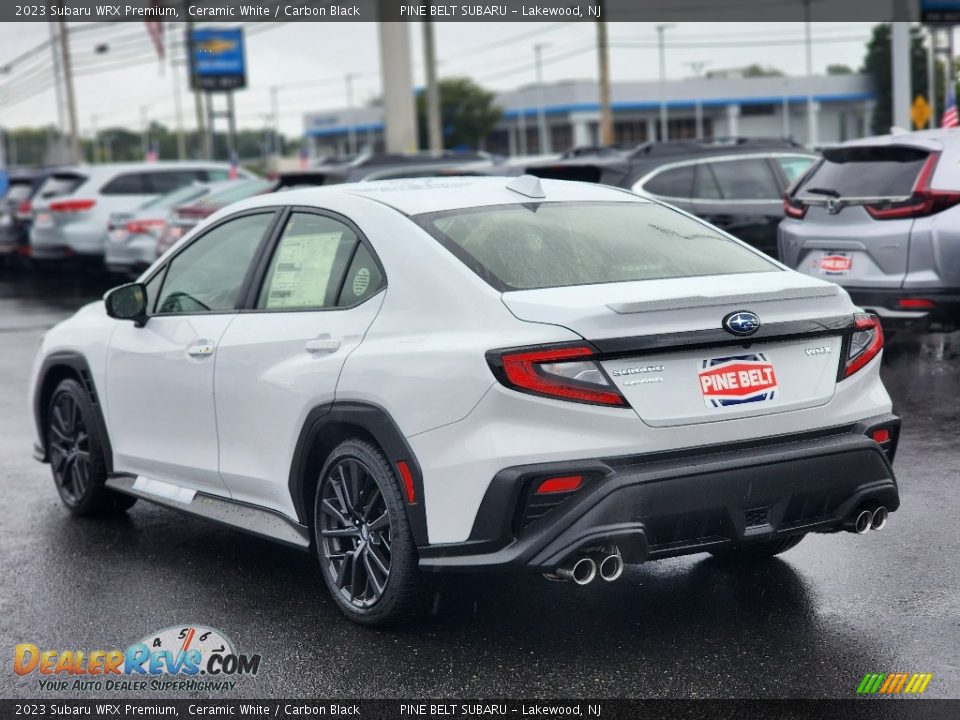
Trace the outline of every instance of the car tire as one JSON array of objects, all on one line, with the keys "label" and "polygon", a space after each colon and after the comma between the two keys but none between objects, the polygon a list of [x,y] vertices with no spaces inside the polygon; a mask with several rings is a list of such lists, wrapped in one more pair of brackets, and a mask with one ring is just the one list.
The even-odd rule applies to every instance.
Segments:
[{"label": "car tire", "polygon": [[805,533],[785,538],[758,542],[736,547],[715,550],[709,552],[717,559],[733,562],[746,562],[757,561],[769,558],[787,551],[798,545],[804,539]]},{"label": "car tire", "polygon": [[133,506],[137,498],[113,491],[104,486],[107,476],[104,440],[97,422],[94,408],[87,393],[75,379],[65,379],[58,384],[51,397],[47,414],[46,440],[53,477],[62,502],[72,514],[83,516],[112,511],[123,511]]},{"label": "car tire", "polygon": [[378,447],[362,439],[348,439],[337,446],[329,455],[321,471],[315,493],[313,521],[314,542],[324,580],[334,600],[347,617],[360,625],[381,626],[395,624],[412,616],[420,603],[423,585],[418,566],[418,557],[398,480],[388,460]]}]

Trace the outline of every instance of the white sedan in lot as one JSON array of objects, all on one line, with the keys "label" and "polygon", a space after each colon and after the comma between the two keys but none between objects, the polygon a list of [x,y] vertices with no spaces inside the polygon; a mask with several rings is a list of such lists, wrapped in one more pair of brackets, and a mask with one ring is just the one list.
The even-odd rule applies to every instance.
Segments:
[{"label": "white sedan in lot", "polygon": [[879,530],[899,503],[892,463],[900,426],[879,376],[882,333],[875,317],[860,313],[840,287],[789,270],[723,232],[666,205],[609,187],[524,177],[390,181],[298,190],[252,198],[218,211],[158,260],[137,282],[116,289],[47,333],[35,364],[32,390],[38,459],[48,461],[65,507],[80,514],[127,508],[139,497],[315,552],[331,594],[348,617],[367,625],[393,622],[416,608],[426,570],[530,571],[580,583],[618,579],[625,564],[696,552],[747,560],[784,552],[810,532]]}]

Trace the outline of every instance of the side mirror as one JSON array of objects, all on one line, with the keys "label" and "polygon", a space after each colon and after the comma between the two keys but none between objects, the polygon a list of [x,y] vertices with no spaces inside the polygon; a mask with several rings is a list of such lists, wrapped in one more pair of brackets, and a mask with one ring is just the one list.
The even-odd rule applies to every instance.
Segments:
[{"label": "side mirror", "polygon": [[148,319],[147,310],[147,296],[146,287],[141,283],[130,283],[110,290],[104,297],[107,315],[112,318],[123,320],[133,320],[138,327],[142,327]]}]

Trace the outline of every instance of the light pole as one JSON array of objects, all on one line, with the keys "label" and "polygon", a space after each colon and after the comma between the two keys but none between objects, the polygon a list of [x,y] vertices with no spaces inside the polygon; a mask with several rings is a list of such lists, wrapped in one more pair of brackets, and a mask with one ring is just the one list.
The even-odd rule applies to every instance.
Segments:
[{"label": "light pole", "polygon": [[[699,140],[703,138],[703,109],[702,100],[698,97],[695,106],[696,138]],[[703,77],[706,66],[711,63],[708,61],[691,61],[683,63],[692,69],[695,77],[699,78]]]},{"label": "light pole", "polygon": [[674,23],[658,24],[656,28],[658,35],[659,71],[659,101],[660,139],[662,143],[669,139],[668,130],[668,124],[667,107],[665,93],[666,70],[665,63],[665,39],[664,35],[666,30],[675,27]]},{"label": "light pole", "polygon": [[549,47],[549,43],[538,43],[534,45],[537,90],[538,104],[538,142],[540,154],[549,154],[552,152],[551,145],[551,140],[548,131],[546,118],[542,67],[542,51],[545,47]]},{"label": "light pole", "polygon": [[[803,0],[804,4],[806,69],[808,87],[812,87],[813,66],[812,61],[812,44],[810,14],[810,0]],[[817,120],[812,91],[808,91],[806,99],[807,119],[807,146],[814,147],[818,143]]]},{"label": "light pole", "polygon": [[347,107],[348,111],[348,153],[351,155],[356,154],[356,133],[354,121],[352,115],[354,104],[353,81],[360,73],[347,73],[345,76]]},{"label": "light pole", "polygon": [[279,138],[279,119],[278,94],[280,86],[274,85],[269,88],[271,101],[271,114],[272,136],[270,139],[270,154],[275,161],[281,153]]}]

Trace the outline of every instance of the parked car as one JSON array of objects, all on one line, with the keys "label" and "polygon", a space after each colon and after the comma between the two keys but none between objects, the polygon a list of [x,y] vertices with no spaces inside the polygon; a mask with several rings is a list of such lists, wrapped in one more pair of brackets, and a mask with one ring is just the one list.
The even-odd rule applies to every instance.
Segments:
[{"label": "parked car", "polygon": [[238,183],[243,183],[248,181],[225,180],[211,183],[195,182],[149,201],[135,210],[112,213],[108,221],[108,239],[105,255],[105,263],[109,271],[121,274],[139,274],[158,258],[158,242],[166,233],[171,221],[174,208],[187,204],[194,203],[211,194],[236,187]]},{"label": "parked car", "polygon": [[777,257],[777,227],[783,216],[782,197],[784,190],[817,159],[816,155],[789,141],[736,139],[716,142],[682,141],[645,144],[631,150],[615,148],[574,148],[557,162],[528,165],[524,171],[540,177],[605,183],[657,198],[696,215],[773,257]]},{"label": "parked car", "polygon": [[32,200],[47,176],[47,170],[19,170],[10,173],[7,190],[0,200],[0,258],[10,260],[15,256],[23,256],[29,254],[29,232],[32,219]]},{"label": "parked car", "polygon": [[494,157],[484,152],[446,150],[439,153],[426,152],[406,153],[363,153],[352,157],[343,162],[338,162],[338,158],[329,159],[323,163],[314,166],[314,171],[323,173],[327,176],[322,184],[348,183],[364,181],[436,176],[464,165],[471,165],[479,167],[490,166],[494,161]]},{"label": "parked car", "polygon": [[415,610],[426,574],[450,570],[535,572],[585,585],[597,577],[614,582],[627,564],[703,551],[742,561],[769,557],[795,547],[807,533],[882,529],[900,501],[892,466],[900,425],[879,375],[883,337],[876,317],[861,312],[838,285],[789,270],[720,230],[662,203],[609,187],[524,178],[450,178],[353,184],[257,196],[221,209],[133,283],[115,289],[45,334],[32,375],[36,458],[50,462],[62,503],[76,515],[129,507],[138,497],[314,552],[334,601],[353,620],[370,625],[392,622]]},{"label": "parked car", "polygon": [[880,316],[887,328],[953,329],[960,325],[960,130],[945,129],[866,138],[824,150],[822,159],[784,197],[785,218],[780,226],[780,253],[785,263],[801,272],[838,283],[848,290],[855,302]]},{"label": "parked car", "polygon": [[175,208],[171,213],[168,225],[157,241],[157,257],[161,255],[201,221],[230,204],[257,195],[303,187],[312,187],[325,184],[327,178],[325,173],[315,170],[283,172],[271,179],[263,179],[249,180],[244,183],[232,185],[211,193],[195,202]]},{"label": "parked car", "polygon": [[[37,260],[46,261],[75,257],[93,259],[102,262],[105,252],[108,222],[111,213],[133,209],[160,195],[196,181],[208,182],[228,179],[231,170],[227,163],[195,162],[153,162],[86,165],[58,169],[47,178],[33,202],[33,223],[30,234],[31,255]],[[250,177],[246,171],[240,170],[240,175]]]}]

